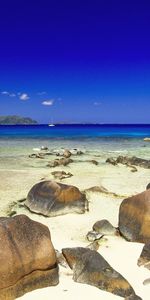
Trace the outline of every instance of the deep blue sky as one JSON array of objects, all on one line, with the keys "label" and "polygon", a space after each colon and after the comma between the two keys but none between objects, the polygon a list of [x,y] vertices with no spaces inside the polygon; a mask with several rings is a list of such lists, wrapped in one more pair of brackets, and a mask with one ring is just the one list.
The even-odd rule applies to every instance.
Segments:
[{"label": "deep blue sky", "polygon": [[86,0],[74,1],[56,0],[8,1],[1,1],[0,10],[0,115],[13,114],[32,117],[42,123],[48,123],[51,119],[55,122],[61,121],[69,122],[128,123],[150,123],[150,2],[142,0],[121,0]]}]

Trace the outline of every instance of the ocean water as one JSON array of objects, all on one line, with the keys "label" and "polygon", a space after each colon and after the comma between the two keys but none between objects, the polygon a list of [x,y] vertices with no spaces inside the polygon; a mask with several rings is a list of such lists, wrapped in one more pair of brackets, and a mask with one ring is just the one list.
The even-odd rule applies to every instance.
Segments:
[{"label": "ocean water", "polygon": [[106,125],[102,124],[100,125],[57,125],[53,127],[49,127],[48,125],[16,125],[12,126],[10,125],[6,126],[4,125],[0,126],[0,168],[13,168],[20,164],[20,167],[29,165],[25,163],[26,157],[30,154],[36,152],[32,149],[39,148],[42,146],[47,146],[50,150],[64,148],[78,148],[84,151],[92,157],[100,155],[105,159],[109,156],[115,157],[119,155],[135,155],[140,157],[150,159],[150,142],[145,142],[144,137],[150,137],[150,125]]}]

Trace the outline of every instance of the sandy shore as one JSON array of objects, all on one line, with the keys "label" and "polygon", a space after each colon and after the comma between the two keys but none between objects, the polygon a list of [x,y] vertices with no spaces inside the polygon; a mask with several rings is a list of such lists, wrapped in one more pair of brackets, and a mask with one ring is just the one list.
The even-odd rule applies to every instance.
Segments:
[{"label": "sandy shore", "polygon": [[[82,161],[73,163],[66,167],[47,168],[42,166],[34,168],[10,169],[9,170],[1,169],[0,174],[1,179],[0,184],[0,215],[3,216],[7,215],[11,203],[20,199],[25,198],[31,187],[42,179],[53,179],[51,172],[55,170],[62,170],[73,173],[72,178],[65,179],[61,182],[68,184],[72,184],[83,190],[93,186],[98,186],[102,185],[110,191],[120,195],[117,197],[100,193],[96,193],[90,192],[86,194],[89,201],[89,211],[82,215],[72,214],[50,218],[46,218],[29,212],[22,207],[16,207],[17,214],[24,213],[31,218],[47,225],[50,230],[53,244],[56,249],[60,250],[65,247],[81,246],[85,247],[90,243],[86,238],[87,232],[91,230],[94,223],[99,220],[104,219],[108,219],[114,226],[118,226],[118,217],[119,205],[125,197],[135,194],[144,190],[149,181],[149,170],[138,168],[138,172],[134,173],[126,166],[114,166],[102,163],[97,166],[85,161],[84,154]],[[137,260],[142,250],[143,244],[134,243],[130,243],[119,237],[114,237],[108,236],[100,242],[99,253],[103,255],[110,265],[124,276],[130,283],[134,289],[137,295],[141,296],[142,300],[149,300],[150,290],[150,285],[143,286],[143,281],[150,277],[150,272],[142,267],[137,267]],[[23,300],[44,300],[52,298],[57,299],[91,299],[91,295],[94,300],[100,299],[111,300],[124,299],[120,297],[100,290],[94,287],[73,282],[72,277],[72,271],[60,266],[60,282],[58,286],[36,290],[27,294],[20,298]],[[100,161],[101,157],[96,159]]]}]

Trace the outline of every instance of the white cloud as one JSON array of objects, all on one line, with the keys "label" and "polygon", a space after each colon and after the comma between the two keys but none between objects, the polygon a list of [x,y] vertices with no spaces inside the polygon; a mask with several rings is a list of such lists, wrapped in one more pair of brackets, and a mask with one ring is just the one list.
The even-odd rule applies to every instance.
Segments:
[{"label": "white cloud", "polygon": [[6,91],[2,91],[1,94],[4,95],[9,95],[9,92]]},{"label": "white cloud", "polygon": [[16,94],[15,93],[11,93],[7,91],[2,91],[1,94],[4,95],[11,97],[16,97]]},{"label": "white cloud", "polygon": [[19,95],[19,99],[22,100],[28,100],[30,98],[27,93],[22,93]]},{"label": "white cloud", "polygon": [[42,105],[48,106],[52,106],[54,103],[54,99],[50,99],[52,100],[46,100],[42,102]]}]

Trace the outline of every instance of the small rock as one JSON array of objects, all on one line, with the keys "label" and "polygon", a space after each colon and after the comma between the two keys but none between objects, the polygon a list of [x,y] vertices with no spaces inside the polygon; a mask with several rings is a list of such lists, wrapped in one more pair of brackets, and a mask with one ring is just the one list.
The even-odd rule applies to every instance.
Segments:
[{"label": "small rock", "polygon": [[54,171],[50,173],[54,176],[55,179],[63,180],[61,179],[69,178],[73,176],[70,172],[66,173],[65,171]]},{"label": "small rock", "polygon": [[104,220],[97,221],[93,226],[93,230],[103,235],[115,235],[116,233],[116,228],[113,226],[112,225],[108,220],[102,219]]},{"label": "small rock", "polygon": [[93,241],[101,239],[103,236],[104,235],[95,231],[89,231],[86,236],[86,239],[87,237],[88,241],[93,242]]},{"label": "small rock", "polygon": [[44,146],[42,146],[41,149],[43,151],[48,151],[48,147]]},{"label": "small rock", "polygon": [[66,149],[63,154],[63,155],[65,158],[69,158],[71,156],[71,152],[67,149]]}]

